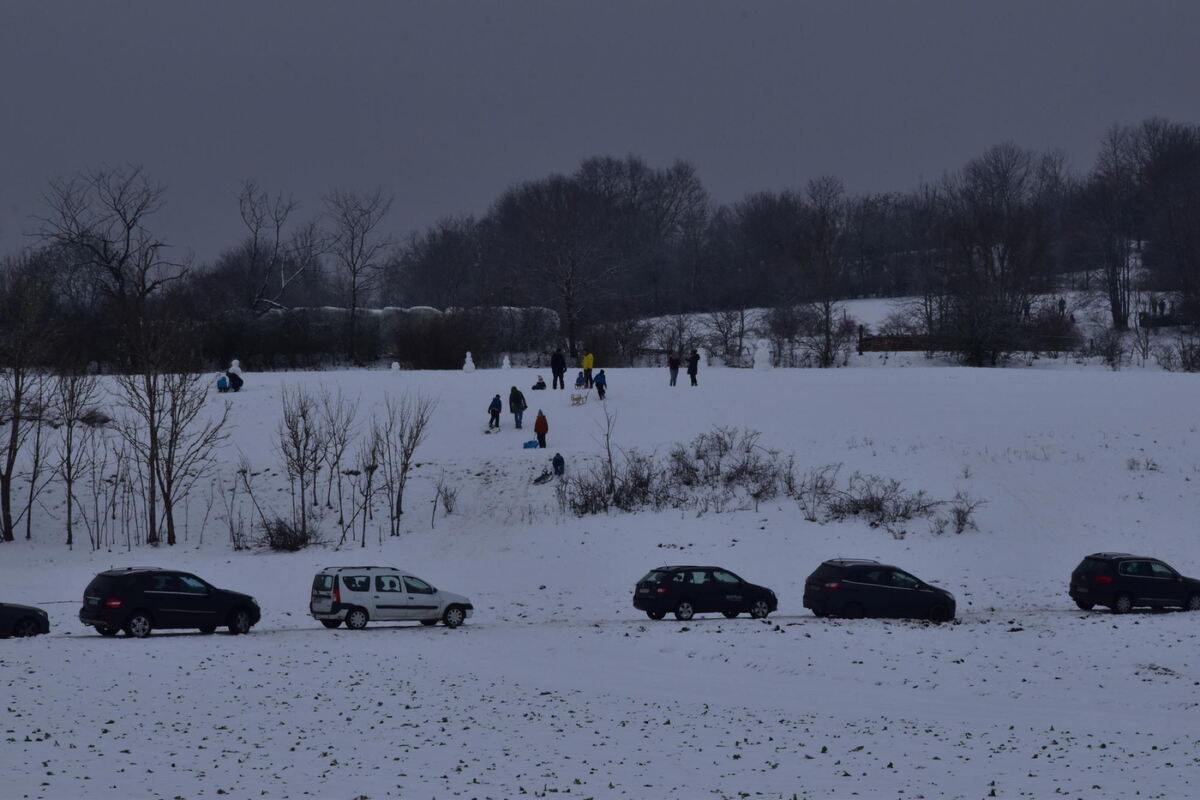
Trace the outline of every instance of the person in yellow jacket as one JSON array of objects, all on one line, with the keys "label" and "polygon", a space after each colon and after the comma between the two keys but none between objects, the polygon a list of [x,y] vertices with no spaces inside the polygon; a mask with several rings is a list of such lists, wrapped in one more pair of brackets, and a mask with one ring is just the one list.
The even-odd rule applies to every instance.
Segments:
[{"label": "person in yellow jacket", "polygon": [[594,356],[590,351],[585,350],[581,361],[581,365],[583,369],[585,382],[585,387],[589,389],[593,387],[593,378]]}]

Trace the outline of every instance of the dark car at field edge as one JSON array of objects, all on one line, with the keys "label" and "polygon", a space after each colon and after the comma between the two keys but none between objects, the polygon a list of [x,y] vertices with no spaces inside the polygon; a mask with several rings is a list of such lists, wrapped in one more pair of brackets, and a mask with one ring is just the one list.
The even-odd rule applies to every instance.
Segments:
[{"label": "dark car at field edge", "polygon": [[1116,614],[1126,613],[1136,607],[1164,608],[1175,607],[1191,611],[1200,611],[1200,580],[1186,577],[1159,559],[1126,553],[1102,552],[1086,556],[1071,574],[1068,593],[1080,609],[1090,610],[1097,606],[1109,607]]},{"label": "dark car at field edge", "polygon": [[131,637],[143,638],[156,629],[196,629],[203,633],[211,633],[221,626],[227,626],[231,634],[245,634],[261,619],[261,611],[255,599],[248,595],[215,587],[196,576],[182,571],[143,567],[133,567],[100,572],[85,590],[79,617],[82,623],[95,628],[103,636],[113,636],[121,630]]},{"label": "dark car at field edge", "polygon": [[955,618],[956,600],[950,592],[927,583],[896,567],[867,559],[832,559],[822,563],[806,580],[803,605],[819,617],[832,616],[851,618],[871,617],[924,619],[936,622],[946,622]]},{"label": "dark car at field edge", "polygon": [[30,606],[0,602],[0,638],[17,637],[25,637],[48,633],[49,627],[48,615],[44,610]]},{"label": "dark car at field edge", "polygon": [[658,566],[638,581],[634,589],[633,604],[635,608],[645,612],[650,619],[660,620],[668,613],[673,613],[677,619],[685,621],[700,613],[721,613],[728,618],[735,618],[741,613],[748,613],[751,617],[760,619],[777,610],[778,606],[776,595],[772,590],[746,581],[730,571],[718,566]]}]

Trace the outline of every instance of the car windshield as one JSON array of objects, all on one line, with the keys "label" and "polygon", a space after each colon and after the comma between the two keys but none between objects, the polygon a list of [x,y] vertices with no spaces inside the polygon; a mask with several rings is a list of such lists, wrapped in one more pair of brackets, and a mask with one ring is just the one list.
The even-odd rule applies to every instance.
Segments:
[{"label": "car windshield", "polygon": [[671,580],[673,573],[668,571],[652,570],[638,582],[641,583],[661,583]]},{"label": "car windshield", "polygon": [[1085,558],[1075,570],[1084,575],[1089,575],[1104,574],[1110,571],[1109,562],[1101,559],[1091,558]]},{"label": "car windshield", "polygon": [[313,585],[312,587],[314,591],[330,591],[333,587],[333,576],[328,574],[319,574],[314,577]]}]

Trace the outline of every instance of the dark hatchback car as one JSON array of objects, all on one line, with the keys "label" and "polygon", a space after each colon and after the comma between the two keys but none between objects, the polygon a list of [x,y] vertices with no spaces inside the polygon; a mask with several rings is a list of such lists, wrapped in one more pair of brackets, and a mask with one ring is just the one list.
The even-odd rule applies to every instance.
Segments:
[{"label": "dark hatchback car", "polygon": [[50,632],[47,612],[35,607],[15,604],[0,603],[0,638],[33,636]]},{"label": "dark hatchback car", "polygon": [[634,607],[645,612],[650,619],[660,620],[670,611],[680,620],[689,620],[697,613],[721,613],[728,618],[734,618],[744,612],[755,618],[764,618],[778,607],[776,595],[770,589],[747,582],[728,570],[709,566],[664,566],[653,569],[636,584],[633,599]]},{"label": "dark hatchback car", "polygon": [[956,612],[956,600],[950,592],[928,584],[901,569],[872,560],[854,559],[833,559],[823,563],[806,579],[803,605],[819,617],[832,615],[850,618],[872,617],[925,619],[936,622],[945,622],[953,619]]},{"label": "dark hatchback car", "polygon": [[1192,611],[1200,611],[1200,581],[1183,576],[1161,560],[1124,553],[1097,553],[1085,557],[1071,574],[1069,594],[1079,608],[1089,611],[1097,605],[1108,607],[1115,613],[1126,613],[1136,607],[1177,607]]},{"label": "dark hatchback car", "polygon": [[227,626],[231,634],[245,634],[260,620],[261,612],[255,600],[248,595],[214,587],[196,576],[184,572],[154,568],[124,568],[99,573],[86,588],[79,617],[84,624],[94,627],[101,635],[112,636],[123,630],[127,636],[143,638],[156,629],[197,629],[203,633],[212,633],[220,626]]}]

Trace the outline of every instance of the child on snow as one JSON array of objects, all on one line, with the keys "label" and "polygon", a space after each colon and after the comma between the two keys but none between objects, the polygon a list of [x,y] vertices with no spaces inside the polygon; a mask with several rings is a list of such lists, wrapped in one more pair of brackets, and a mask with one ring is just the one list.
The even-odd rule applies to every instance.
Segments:
[{"label": "child on snow", "polygon": [[499,429],[500,425],[499,417],[503,407],[500,394],[496,394],[488,407],[489,418],[488,429]]}]

